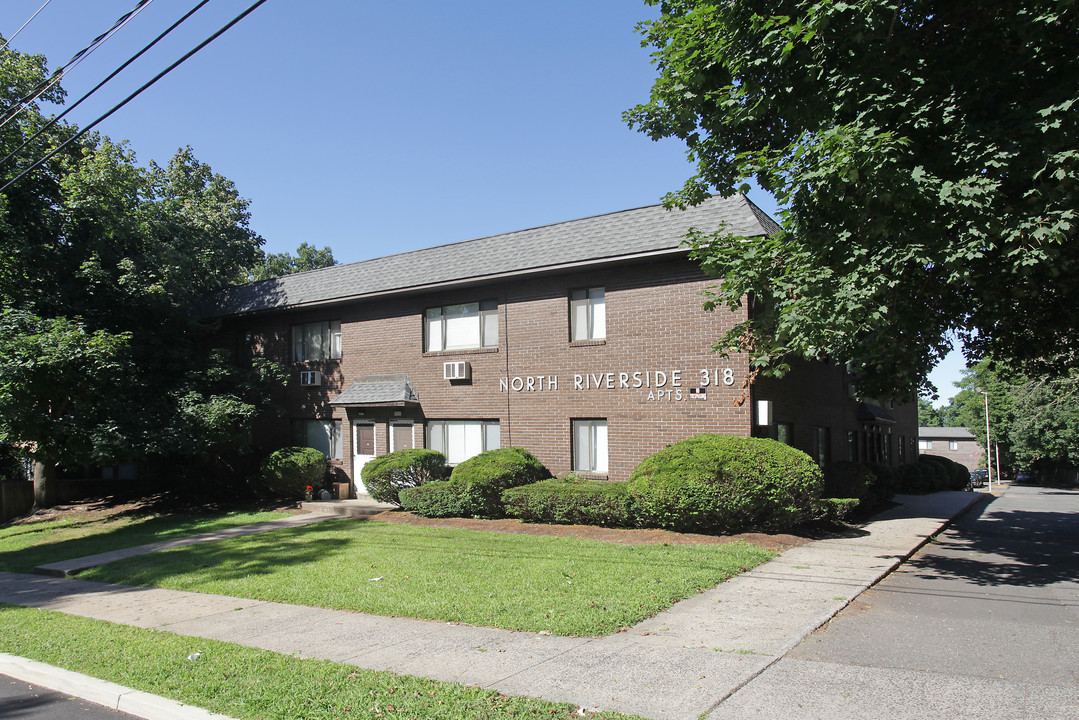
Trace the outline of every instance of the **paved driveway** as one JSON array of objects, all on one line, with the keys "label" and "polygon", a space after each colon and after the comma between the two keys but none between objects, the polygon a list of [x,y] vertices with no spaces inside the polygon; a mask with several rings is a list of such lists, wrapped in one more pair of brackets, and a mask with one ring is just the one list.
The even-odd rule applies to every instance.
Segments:
[{"label": "paved driveway", "polygon": [[1003,496],[977,506],[937,539],[757,678],[719,706],[710,718],[1002,718],[1013,719],[1079,718],[1079,491],[1012,485]]}]

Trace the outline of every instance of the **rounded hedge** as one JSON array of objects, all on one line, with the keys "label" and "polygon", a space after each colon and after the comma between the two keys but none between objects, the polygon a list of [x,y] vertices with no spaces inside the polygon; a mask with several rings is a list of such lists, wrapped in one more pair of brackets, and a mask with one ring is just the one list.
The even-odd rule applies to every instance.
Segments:
[{"label": "rounded hedge", "polygon": [[361,476],[369,494],[375,500],[400,506],[399,494],[401,490],[420,486],[432,481],[445,479],[449,472],[445,457],[441,452],[427,449],[404,449],[373,458],[362,467]]},{"label": "rounded hedge", "polygon": [[871,489],[876,477],[870,469],[860,463],[849,461],[839,461],[828,465],[823,474],[823,487],[822,496],[828,498],[854,498],[860,501],[867,499],[871,493]]},{"label": "rounded hedge", "polygon": [[564,478],[553,478],[506,490],[501,497],[507,515],[529,522],[560,524],[578,524],[620,527],[632,527],[636,525],[636,503],[629,493],[627,482],[589,480],[572,476]]},{"label": "rounded hedge", "polygon": [[642,519],[647,524],[677,530],[720,532],[735,532],[749,529],[774,531],[788,529],[814,519],[819,515],[822,476],[818,465],[805,453],[773,440],[709,434],[700,434],[669,446],[641,462],[629,478],[629,490],[638,503]]},{"label": "rounded hedge", "polygon": [[549,470],[526,450],[513,447],[483,452],[455,466],[448,481],[444,483],[432,483],[400,492],[401,507],[423,516],[434,517],[460,516],[465,517],[503,517],[505,513],[501,498],[503,492],[508,489],[533,483],[550,477]]},{"label": "rounded hedge", "polygon": [[321,487],[328,467],[326,458],[321,451],[312,448],[296,447],[287,447],[275,451],[265,458],[260,466],[258,478],[267,492],[276,497],[296,500],[305,498],[306,487],[310,486],[317,489]]}]

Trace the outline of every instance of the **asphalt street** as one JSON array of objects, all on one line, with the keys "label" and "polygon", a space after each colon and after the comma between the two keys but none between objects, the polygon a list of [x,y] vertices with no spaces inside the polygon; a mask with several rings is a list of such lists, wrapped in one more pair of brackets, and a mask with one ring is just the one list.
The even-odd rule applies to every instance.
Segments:
[{"label": "asphalt street", "polygon": [[721,704],[709,718],[890,718],[1033,718],[1079,718],[1079,491],[1013,485],[1000,497],[989,496],[913,557],[781,659]]},{"label": "asphalt street", "polygon": [[6,719],[31,720],[139,720],[134,716],[84,700],[24,682],[5,675],[0,675],[0,718]]}]

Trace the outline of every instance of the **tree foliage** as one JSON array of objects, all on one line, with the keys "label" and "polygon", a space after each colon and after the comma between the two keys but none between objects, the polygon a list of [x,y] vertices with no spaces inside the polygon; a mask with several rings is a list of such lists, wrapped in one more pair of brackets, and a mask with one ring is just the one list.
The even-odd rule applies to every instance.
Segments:
[{"label": "tree foliage", "polygon": [[[245,424],[264,397],[260,389],[267,368],[236,369],[206,351],[208,332],[191,314],[192,300],[205,292],[228,285],[259,258],[261,239],[249,229],[248,205],[231,182],[197,160],[189,148],[179,150],[167,165],[139,166],[127,145],[89,134],[72,143],[42,167],[25,176],[0,195],[0,325],[0,440],[24,447],[45,470],[34,474],[46,486],[57,463],[84,464],[167,455],[204,455],[241,441]],[[4,183],[78,131],[64,122],[46,129],[47,119],[34,104],[0,129],[0,157],[14,153],[0,168]],[[0,96],[9,106],[48,75],[44,58],[0,50]],[[57,86],[43,98],[60,103],[64,94]],[[43,487],[37,501],[47,502],[51,491]],[[41,135],[20,148],[40,129]]]},{"label": "tree foliage", "polygon": [[750,297],[752,314],[718,341],[716,349],[748,351],[756,368],[780,374],[788,357],[849,360],[859,373],[859,387],[873,395],[905,397],[919,387],[933,392],[925,378],[958,333],[969,357],[993,356],[1038,373],[1062,373],[1079,355],[1079,243],[1075,243],[1079,192],[1079,51],[1079,14],[1073,0],[860,0],[856,2],[681,0],[645,0],[661,7],[661,18],[639,26],[659,70],[649,101],[625,113],[628,122],[653,138],[683,139],[697,173],[666,200],[671,206],[698,203],[713,190],[727,196],[753,178],[781,203],[783,233],[751,240],[721,233],[692,235],[694,254],[707,272],[723,280],[711,302],[738,308]]},{"label": "tree foliage", "polygon": [[297,249],[295,257],[288,252],[280,253],[264,253],[258,263],[248,270],[245,281],[258,281],[332,266],[337,264],[329,247],[318,248],[303,241]]}]

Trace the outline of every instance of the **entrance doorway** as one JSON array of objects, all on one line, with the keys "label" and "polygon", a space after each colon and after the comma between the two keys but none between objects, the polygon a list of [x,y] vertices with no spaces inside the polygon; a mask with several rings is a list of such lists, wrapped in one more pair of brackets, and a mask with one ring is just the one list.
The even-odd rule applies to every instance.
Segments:
[{"label": "entrance doorway", "polygon": [[362,467],[376,456],[375,447],[375,424],[371,422],[354,422],[353,427],[353,449],[354,453],[353,466],[354,470],[353,475],[357,494],[367,494],[367,490],[362,478]]}]

